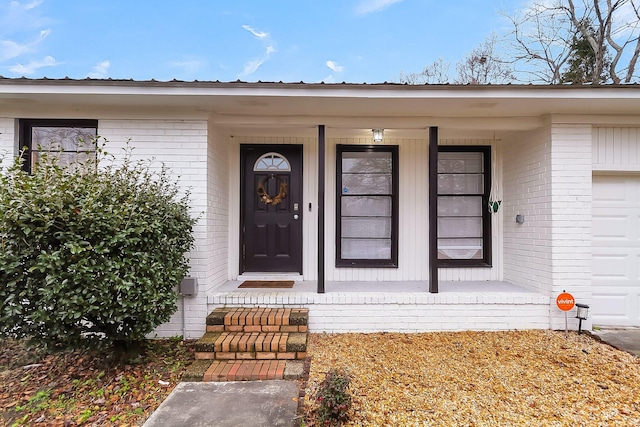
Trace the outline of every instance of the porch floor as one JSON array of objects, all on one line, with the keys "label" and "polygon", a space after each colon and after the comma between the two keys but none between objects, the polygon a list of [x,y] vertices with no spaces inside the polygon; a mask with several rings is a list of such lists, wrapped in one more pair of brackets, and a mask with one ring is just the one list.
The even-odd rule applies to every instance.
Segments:
[{"label": "porch floor", "polygon": [[[325,294],[338,293],[380,293],[428,293],[429,285],[428,281],[353,281],[339,282],[327,281],[325,285]],[[444,282],[440,281],[439,286],[439,293],[470,293],[475,295],[489,293],[511,293],[540,295],[533,291],[505,281],[456,281]],[[237,288],[243,282],[232,280],[215,289],[215,293],[307,293],[317,294],[317,281],[295,281],[292,288],[265,289],[261,288]]]}]

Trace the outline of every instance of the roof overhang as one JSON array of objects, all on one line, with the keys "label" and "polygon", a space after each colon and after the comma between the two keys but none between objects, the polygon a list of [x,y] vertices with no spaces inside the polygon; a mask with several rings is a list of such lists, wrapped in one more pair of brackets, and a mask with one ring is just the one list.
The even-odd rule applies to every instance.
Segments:
[{"label": "roof overhang", "polygon": [[549,116],[599,117],[604,120],[620,120],[640,123],[640,85],[600,86],[544,85],[433,85],[367,84],[339,84],[208,82],[101,80],[0,79],[0,109],[21,114],[65,108],[98,113],[134,111],[138,114],[165,114],[178,113],[182,116],[206,117],[220,126],[231,128],[246,126],[273,127],[326,125],[330,127],[353,127],[356,121],[360,127],[423,129],[428,126],[483,128],[517,130],[538,127]]}]

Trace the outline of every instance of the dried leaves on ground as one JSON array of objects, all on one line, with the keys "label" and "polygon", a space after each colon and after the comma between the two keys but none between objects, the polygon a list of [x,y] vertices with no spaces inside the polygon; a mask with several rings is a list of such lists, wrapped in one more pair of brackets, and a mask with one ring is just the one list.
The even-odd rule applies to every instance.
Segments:
[{"label": "dried leaves on ground", "polygon": [[78,351],[49,354],[25,347],[21,341],[0,340],[0,426],[131,426],[140,425],[171,391],[183,375],[185,367],[193,361],[193,344],[175,340],[153,340],[145,343],[138,357],[125,363],[115,361],[106,353],[94,353]]},{"label": "dried leaves on ground", "polygon": [[305,402],[308,413],[314,411],[313,390],[331,368],[345,368],[352,374],[351,391],[354,400],[347,426],[442,426],[525,425],[590,426],[610,425],[631,426],[640,425],[640,361],[633,356],[615,349],[584,334],[544,331],[510,331],[506,332],[466,332],[410,334],[383,333],[369,334],[310,334],[309,353],[312,360]]}]

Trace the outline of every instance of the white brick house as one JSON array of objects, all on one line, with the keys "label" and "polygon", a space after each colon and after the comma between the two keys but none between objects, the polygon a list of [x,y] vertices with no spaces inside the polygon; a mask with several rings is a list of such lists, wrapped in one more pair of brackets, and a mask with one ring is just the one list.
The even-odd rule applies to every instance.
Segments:
[{"label": "white brick house", "polygon": [[[342,331],[564,328],[564,315],[555,306],[555,297],[565,289],[591,308],[588,324],[640,327],[640,86],[414,86],[387,84],[313,84],[0,79],[0,151],[15,155],[28,142],[23,129],[40,121],[97,121],[97,133],[107,139],[110,153],[130,139],[136,156],[164,161],[192,189],[193,213],[204,213],[195,230],[196,246],[191,255],[191,275],[198,279],[198,294],[182,297],[173,320],[157,329],[158,335],[200,336],[207,313],[218,304],[310,307],[310,330]],[[292,290],[236,289],[247,278],[292,279],[296,282]],[[486,204],[491,192],[503,202],[497,213],[489,213]],[[384,129],[384,140],[374,143],[371,129]],[[264,203],[282,195],[280,203]],[[571,312],[570,327],[577,327]]]}]

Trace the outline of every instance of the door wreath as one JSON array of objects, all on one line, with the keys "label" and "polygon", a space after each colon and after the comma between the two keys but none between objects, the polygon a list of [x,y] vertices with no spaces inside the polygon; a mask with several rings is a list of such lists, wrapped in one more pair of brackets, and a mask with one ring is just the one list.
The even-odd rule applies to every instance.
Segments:
[{"label": "door wreath", "polygon": [[[258,183],[257,193],[261,201],[267,205],[279,205],[286,196],[286,192],[287,184],[274,174]],[[272,178],[276,179],[276,184],[278,181],[280,182],[278,195],[274,196],[270,196],[266,190],[265,187],[266,182]]]}]

